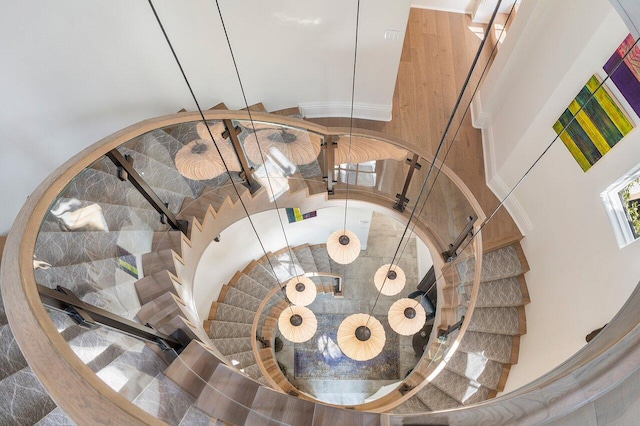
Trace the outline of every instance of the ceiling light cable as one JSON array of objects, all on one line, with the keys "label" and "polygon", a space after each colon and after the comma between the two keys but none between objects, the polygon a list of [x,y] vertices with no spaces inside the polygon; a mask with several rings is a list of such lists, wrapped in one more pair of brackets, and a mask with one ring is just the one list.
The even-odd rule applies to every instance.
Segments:
[{"label": "ceiling light cable", "polygon": [[[188,79],[179,59],[169,38],[167,33],[153,4],[152,0],[147,0],[150,6],[167,43],[178,66],[185,82],[193,99],[199,113],[202,122],[205,126],[222,161],[222,163],[228,175],[234,189],[252,229],[275,277],[276,275],[274,267],[269,258],[265,247],[250,216],[247,208],[244,202],[228,167],[224,157],[221,152],[210,129],[203,112]],[[281,287],[282,293],[286,295],[283,288]]]},{"label": "ceiling light cable", "polygon": [[[276,199],[269,173],[266,169],[266,163],[263,151],[260,146],[259,138],[258,138],[253,117],[251,113],[242,81],[239,71],[234,52],[231,45],[229,36],[218,0],[215,0],[216,7],[218,12],[235,71],[249,119],[258,149],[259,154],[265,169],[265,175],[273,198],[274,208],[277,214],[280,225],[288,252],[292,267],[293,277],[297,282],[296,287],[304,290],[305,283],[300,281],[300,276],[297,272],[292,251],[284,226],[280,211]],[[291,301],[286,297],[286,293],[282,287],[285,298],[291,306]],[[273,270],[275,279],[280,283],[278,278],[275,274],[275,270]]]},{"label": "ceiling light cable", "polygon": [[[482,230],[491,220],[510,197],[516,190],[534,168],[557,141],[561,137],[558,133],[542,152],[527,169],[523,175],[518,180],[511,190],[504,197],[488,217],[483,221],[478,230],[461,249],[463,251],[472,243]],[[620,60],[600,83],[586,100],[584,104],[575,112],[570,120],[564,127],[561,133],[565,131],[577,118],[577,116],[591,100],[595,98],[596,94],[605,84],[611,77],[631,52],[637,45],[640,39],[637,39],[630,47]],[[452,265],[451,262],[443,269],[437,279],[430,287],[427,292],[431,290],[437,282]]]}]

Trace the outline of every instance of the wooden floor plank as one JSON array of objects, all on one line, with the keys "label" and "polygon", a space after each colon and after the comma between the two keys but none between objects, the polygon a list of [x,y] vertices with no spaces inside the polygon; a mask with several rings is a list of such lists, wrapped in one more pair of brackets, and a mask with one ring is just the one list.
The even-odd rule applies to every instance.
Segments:
[{"label": "wooden floor plank", "polygon": [[[452,109],[481,40],[469,30],[470,18],[466,15],[412,8],[410,13],[393,100],[392,121],[382,122],[358,119],[354,120],[354,126],[382,132],[424,148],[434,155]],[[485,183],[482,141],[480,131],[472,127],[469,112],[462,122],[454,144],[447,157],[446,163],[468,186],[488,216],[500,202]],[[519,230],[506,210],[501,209],[483,231],[483,243],[488,247],[521,238]],[[325,118],[309,120],[328,126],[349,126],[349,118]],[[487,45],[469,87],[474,88],[491,49]],[[457,128],[466,106],[464,102],[453,130]],[[454,132],[447,139],[451,142]]]}]

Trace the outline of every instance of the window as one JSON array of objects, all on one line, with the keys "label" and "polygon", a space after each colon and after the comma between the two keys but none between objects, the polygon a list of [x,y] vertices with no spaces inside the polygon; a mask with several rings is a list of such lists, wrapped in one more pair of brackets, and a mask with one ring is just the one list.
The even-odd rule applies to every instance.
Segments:
[{"label": "window", "polygon": [[608,214],[610,218],[619,247],[621,248],[640,238],[640,165],[638,165],[615,182],[600,195],[602,199]]},{"label": "window", "polygon": [[355,185],[371,187],[375,187],[377,179],[376,170],[376,160],[353,164],[344,163],[336,166],[337,173],[339,182],[346,183],[350,185]]}]

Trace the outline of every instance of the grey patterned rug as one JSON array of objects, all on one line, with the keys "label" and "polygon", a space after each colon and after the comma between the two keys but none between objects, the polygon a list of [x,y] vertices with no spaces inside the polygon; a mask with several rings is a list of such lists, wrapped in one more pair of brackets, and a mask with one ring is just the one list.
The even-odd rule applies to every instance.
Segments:
[{"label": "grey patterned rug", "polygon": [[386,318],[377,318],[383,325],[386,335],[386,342],[381,354],[368,361],[355,361],[345,356],[338,347],[336,338],[337,330],[342,320],[348,316],[343,314],[326,314],[317,316],[318,322],[317,332],[311,340],[303,343],[294,345],[294,378],[299,379],[311,379],[315,378],[352,380],[356,379],[369,380],[391,380],[400,379],[399,362],[399,339],[397,334],[390,329]]}]

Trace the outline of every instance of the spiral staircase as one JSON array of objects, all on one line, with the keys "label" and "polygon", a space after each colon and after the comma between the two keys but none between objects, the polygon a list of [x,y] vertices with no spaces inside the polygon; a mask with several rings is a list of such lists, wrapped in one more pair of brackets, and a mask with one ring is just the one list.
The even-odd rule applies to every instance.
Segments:
[{"label": "spiral staircase", "polygon": [[[503,389],[510,365],[517,362],[519,336],[526,331],[523,305],[529,301],[523,276],[529,270],[517,240],[479,256],[480,240],[456,258],[439,283],[438,316],[434,334],[465,318],[463,328],[450,334],[446,343],[433,337],[420,362],[399,388],[379,401],[348,410],[322,403],[296,390],[278,368],[273,350],[277,316],[287,304],[279,291],[280,284],[300,273],[315,276],[319,294],[335,295],[335,279],[344,273],[344,267],[331,261],[323,245],[303,245],[266,254],[260,259],[251,260],[224,285],[205,319],[201,320],[189,308],[195,271],[203,252],[226,227],[244,217],[246,209],[251,214],[274,208],[266,188],[252,192],[242,185],[242,177],[232,173],[234,183],[224,174],[210,180],[188,180],[175,169],[175,153],[197,137],[197,124],[187,112],[163,118],[161,125],[144,126],[133,138],[117,139],[111,145],[132,160],[134,167],[177,218],[188,221],[187,234],[169,228],[150,204],[109,159],[98,154],[58,190],[44,214],[33,250],[34,279],[38,284],[54,289],[59,286],[88,304],[149,327],[180,342],[185,347],[179,354],[107,328],[73,320],[67,313],[47,309],[48,317],[75,356],[113,391],[167,424],[325,424],[335,420],[343,424],[381,424],[380,412],[389,411],[399,415],[454,408],[484,401]],[[1,423],[30,424],[73,424],[53,403],[20,353],[3,311],[2,320],[3,375],[0,384],[2,398]],[[288,179],[289,189],[278,200],[279,207],[325,206],[340,198],[340,186],[330,198],[321,177],[328,170],[322,157],[301,167]],[[256,119],[309,132],[332,132],[296,118],[257,113]],[[389,207],[389,195],[354,189],[353,198]],[[366,134],[376,161],[384,161],[383,135]],[[211,119],[223,118],[246,119],[246,112],[228,111],[219,106],[208,113]],[[73,212],[101,212],[79,220]],[[446,367],[437,370],[448,352]],[[405,216],[385,210],[401,220]],[[430,236],[442,240],[433,229]],[[448,351],[455,342],[458,351]]]}]

